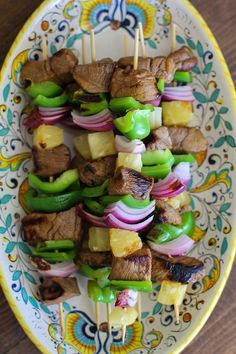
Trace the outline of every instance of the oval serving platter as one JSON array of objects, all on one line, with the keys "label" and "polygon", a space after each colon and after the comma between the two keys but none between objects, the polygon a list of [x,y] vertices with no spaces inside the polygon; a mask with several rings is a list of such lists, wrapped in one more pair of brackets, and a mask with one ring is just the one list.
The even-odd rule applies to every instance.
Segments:
[{"label": "oval serving platter", "polygon": [[[81,353],[178,353],[186,347],[205,323],[221,295],[232,266],[236,247],[234,215],[236,211],[235,199],[236,187],[233,183],[236,160],[234,149],[236,145],[235,121],[236,109],[236,97],[233,84],[222,54],[212,34],[203,19],[187,0],[126,0],[86,0],[46,0],[33,14],[17,37],[6,59],[1,72],[0,109],[0,280],[5,294],[11,307],[24,330],[41,352],[70,354]],[[80,54],[82,33],[88,34],[90,27],[95,28],[97,54],[98,58],[110,56],[115,60],[123,55],[123,41],[124,33],[129,33],[130,56],[133,52],[133,37],[138,21],[142,21],[148,54],[152,56],[169,53],[171,45],[170,26],[172,20],[177,24],[176,46],[188,45],[199,59],[199,65],[194,69],[193,82],[195,101],[195,117],[193,125],[199,127],[207,138],[209,145],[207,156],[198,156],[198,165],[192,169],[191,200],[197,223],[194,234],[197,244],[190,254],[202,260],[206,268],[206,274],[202,280],[188,287],[180,315],[180,324],[175,323],[173,306],[163,306],[156,302],[159,285],[154,285],[152,294],[142,298],[142,323],[137,322],[128,328],[125,343],[120,340],[121,335],[118,331],[113,333],[113,344],[109,339],[107,333],[96,331],[95,313],[87,297],[85,283],[81,276],[79,280],[82,296],[63,303],[65,323],[65,336],[61,338],[58,310],[57,306],[47,306],[38,302],[37,287],[39,280],[37,273],[29,263],[30,248],[22,241],[21,219],[24,214],[24,192],[27,187],[25,182],[27,173],[32,168],[30,148],[31,136],[27,133],[22,124],[28,99],[19,82],[20,71],[25,60],[42,59],[41,41],[44,34],[48,41],[48,56],[52,55],[62,47],[73,48]]]}]

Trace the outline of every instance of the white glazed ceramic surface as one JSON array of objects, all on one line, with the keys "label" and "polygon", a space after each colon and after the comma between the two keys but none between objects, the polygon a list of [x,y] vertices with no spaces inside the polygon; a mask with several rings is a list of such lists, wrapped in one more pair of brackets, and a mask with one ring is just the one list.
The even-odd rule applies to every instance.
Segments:
[{"label": "white glazed ceramic surface", "polygon": [[[197,333],[205,322],[213,309],[222,291],[231,268],[235,251],[234,222],[235,206],[234,200],[235,190],[234,180],[235,158],[235,93],[231,79],[221,53],[212,35],[203,20],[186,0],[149,1],[143,0],[92,0],[85,1],[49,0],[44,2],[25,26],[15,42],[4,64],[1,75],[0,108],[0,266],[1,284],[12,308],[25,331],[42,352],[55,353],[163,353],[178,352],[184,348]],[[25,180],[32,165],[31,161],[30,146],[31,137],[22,125],[28,101],[27,95],[20,86],[19,77],[22,66],[27,59],[42,59],[41,41],[44,34],[48,41],[48,55],[52,55],[62,47],[74,48],[80,56],[82,32],[86,34],[89,43],[88,31],[91,27],[95,29],[97,55],[98,59],[109,56],[116,60],[124,54],[123,33],[129,33],[130,53],[133,54],[133,37],[138,21],[142,21],[148,54],[152,56],[169,53],[171,45],[170,34],[170,24],[173,19],[177,26],[177,46],[188,45],[199,59],[199,64],[194,70],[195,119],[192,124],[199,127],[207,138],[209,145],[207,156],[198,156],[198,163],[193,168],[193,177],[191,183],[192,206],[195,213],[197,224],[194,235],[197,242],[190,254],[204,261],[206,274],[203,280],[189,286],[181,311],[179,325],[175,321],[173,307],[161,305],[155,300],[160,286],[154,283],[153,293],[142,297],[142,323],[137,322],[128,328],[125,343],[121,342],[121,332],[113,331],[113,344],[109,339],[106,332],[96,332],[94,307],[86,295],[86,278],[79,279],[82,296],[63,303],[65,326],[64,338],[61,337],[57,305],[49,307],[38,302],[37,286],[39,282],[38,275],[29,262],[30,249],[22,240],[21,218],[24,214],[24,192],[27,187]],[[106,321],[105,308],[101,305],[102,321]],[[68,130],[67,141],[71,140]]]}]

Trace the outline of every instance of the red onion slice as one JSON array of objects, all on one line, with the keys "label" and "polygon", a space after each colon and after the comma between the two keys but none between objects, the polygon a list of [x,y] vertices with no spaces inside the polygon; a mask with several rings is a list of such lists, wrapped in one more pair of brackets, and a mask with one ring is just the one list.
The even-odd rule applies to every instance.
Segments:
[{"label": "red onion slice", "polygon": [[84,210],[83,209],[83,208],[78,205],[77,204],[76,209],[78,214],[82,219],[95,226],[101,227],[105,227],[106,228],[107,226],[106,222],[105,222],[103,217],[99,217],[89,213]]},{"label": "red onion slice", "polygon": [[181,193],[186,189],[186,185],[172,172],[164,179],[154,184],[151,194],[153,197],[158,199],[175,197]]},{"label": "red onion slice", "polygon": [[116,202],[111,204],[107,206],[104,212],[107,213],[113,209],[113,208],[117,207],[124,212],[128,214],[137,215],[141,214],[141,215],[147,211],[150,211],[150,214],[155,208],[155,200],[152,200],[148,206],[143,208],[138,209],[136,208],[132,208],[126,205],[121,201]]},{"label": "red onion slice", "polygon": [[78,126],[85,129],[92,131],[96,131],[101,132],[106,131],[113,130],[114,126],[113,122],[114,121],[110,120],[103,122],[95,124],[96,123],[80,123],[76,122],[73,120],[77,125]]},{"label": "red onion slice", "polygon": [[191,249],[195,242],[188,236],[184,234],[183,234],[174,240],[163,244],[157,244],[151,241],[147,241],[151,249],[160,253],[170,256],[174,256],[183,255],[185,254]]},{"label": "red onion slice", "polygon": [[188,86],[180,86],[176,87],[166,87],[164,92],[162,98],[164,101],[188,101],[193,102],[195,99],[193,95],[193,91],[192,87]]},{"label": "red onion slice", "polygon": [[159,106],[161,102],[162,97],[160,94],[156,99],[142,102],[142,103],[147,104],[151,104],[155,107]]},{"label": "red onion slice", "polygon": [[97,123],[106,121],[109,117],[112,121],[113,117],[112,113],[108,110],[108,109],[104,109],[104,110],[94,115],[90,116],[83,116],[78,113],[79,112],[73,111],[72,112],[73,121],[77,124],[82,123],[86,123],[88,122],[93,123]]},{"label": "red onion slice", "polygon": [[69,261],[67,262],[63,262],[54,264],[50,264],[50,269],[48,270],[42,270],[38,269],[38,271],[42,276],[49,277],[68,277],[72,274],[78,271],[78,267],[75,265],[73,261]]},{"label": "red onion slice", "polygon": [[115,146],[117,151],[120,152],[125,152],[130,153],[141,154],[146,151],[146,149],[145,145],[141,140],[137,139],[135,139],[131,141],[125,137],[124,136],[116,135],[115,138]]},{"label": "red onion slice", "polygon": [[108,214],[105,218],[106,223],[107,221],[108,226],[120,229],[128,230],[137,232],[144,229],[146,227],[151,223],[154,217],[153,215],[142,222],[135,224],[130,224],[123,222],[115,217],[114,215],[110,214]]},{"label": "red onion slice", "polygon": [[181,182],[187,187],[188,183],[189,183],[191,178],[190,169],[190,163],[186,162],[181,162],[175,166],[173,170],[174,175],[178,177]]}]

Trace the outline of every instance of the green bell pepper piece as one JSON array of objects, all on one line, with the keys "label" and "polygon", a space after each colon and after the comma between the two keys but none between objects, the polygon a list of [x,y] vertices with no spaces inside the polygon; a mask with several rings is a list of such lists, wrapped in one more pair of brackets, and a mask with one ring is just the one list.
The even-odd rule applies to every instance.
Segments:
[{"label": "green bell pepper piece", "polygon": [[37,106],[52,108],[60,107],[65,105],[68,99],[68,95],[64,92],[59,96],[53,97],[54,98],[49,98],[41,94],[35,97],[33,101],[33,104]]},{"label": "green bell pepper piece", "polygon": [[81,192],[80,190],[73,191],[65,193],[60,195],[50,196],[38,195],[36,191],[31,188],[25,194],[25,199],[27,207],[31,212],[43,212],[48,213],[65,211],[65,210],[69,209],[78,202],[82,201]]},{"label": "green bell pepper piece", "polygon": [[84,197],[91,198],[98,197],[102,196],[105,192],[107,188],[109,181],[108,179],[101,184],[101,185],[94,187],[85,187],[82,191],[82,196]]},{"label": "green bell pepper piece", "polygon": [[181,162],[187,162],[191,164],[195,162],[196,161],[195,157],[191,154],[185,154],[181,155],[173,155],[174,159],[174,164],[179,164]]},{"label": "green bell pepper piece", "polygon": [[194,215],[192,211],[190,211],[181,214],[182,220],[182,224],[178,225],[166,224],[159,224],[155,225],[148,235],[147,238],[156,243],[159,244],[165,243],[173,240],[184,234],[188,235],[190,237],[192,236],[195,225],[195,220]]},{"label": "green bell pepper piece", "polygon": [[150,196],[148,195],[146,199],[142,200],[139,200],[135,198],[131,195],[125,195],[117,196],[113,195],[115,196],[104,196],[99,199],[100,203],[105,207],[109,205],[118,201],[121,201],[126,205],[132,208],[137,208],[135,209],[143,208],[149,205],[150,201]]},{"label": "green bell pepper piece", "polygon": [[192,83],[192,76],[191,72],[186,72],[176,71],[174,75],[174,81],[186,83]]},{"label": "green bell pepper piece", "polygon": [[171,171],[171,169],[173,162],[172,160],[171,163],[169,162],[158,165],[152,166],[144,166],[141,171],[143,174],[150,177],[154,177],[155,180],[160,179],[164,179]]},{"label": "green bell pepper piece", "polygon": [[139,281],[121,280],[111,280],[111,285],[119,289],[132,289],[138,291],[150,293],[152,292],[152,281],[144,280],[146,281]]},{"label": "green bell pepper piece", "polygon": [[132,97],[120,97],[116,98],[113,98],[110,100],[109,107],[113,112],[121,114],[125,114],[128,110],[134,109],[133,110],[137,109],[141,109],[143,105]]},{"label": "green bell pepper piece", "polygon": [[90,198],[85,198],[83,201],[85,205],[92,213],[96,215],[101,216],[104,214],[104,207],[96,201]]},{"label": "green bell pepper piece", "polygon": [[163,164],[169,162],[173,160],[173,156],[170,150],[168,149],[164,149],[166,150],[145,151],[142,155],[142,161],[143,165],[150,165]]},{"label": "green bell pepper piece", "polygon": [[138,139],[143,139],[149,135],[150,133],[150,119],[149,121],[150,113],[150,109],[146,109],[142,110],[136,110],[127,112],[125,116],[118,118],[117,117],[114,121],[116,128],[128,138],[131,140]]},{"label": "green bell pepper piece", "polygon": [[89,298],[95,302],[99,302],[108,303],[114,302],[116,299],[116,291],[112,290],[110,287],[106,287],[102,288],[99,286],[95,280],[90,280],[88,281],[87,290]]},{"label": "green bell pepper piece", "polygon": [[47,182],[43,181],[38,177],[35,175],[31,173],[29,173],[28,178],[30,183],[33,187],[41,192],[50,194],[63,192],[65,190],[72,184],[78,180],[79,179],[79,175],[77,169],[72,169],[64,172],[55,180],[52,182]]},{"label": "green bell pepper piece", "polygon": [[110,274],[111,270],[111,267],[105,267],[94,270],[93,268],[88,265],[82,264],[79,270],[81,274],[89,278],[95,279],[99,285],[102,288],[109,285],[110,283],[109,279],[108,278]]},{"label": "green bell pepper piece", "polygon": [[51,262],[61,262],[73,260],[76,256],[77,254],[75,249],[72,249],[72,250],[65,252],[56,252],[58,251],[52,252],[46,252],[34,250],[32,253],[33,256],[37,256],[42,257],[42,258],[50,263]]},{"label": "green bell pepper piece", "polygon": [[43,81],[45,82],[37,83],[31,83],[31,85],[26,88],[27,93],[33,98],[35,98],[39,95],[46,96],[44,97],[51,98],[55,97],[59,95],[63,92],[63,90],[60,86],[53,82],[49,81]]},{"label": "green bell pepper piece", "polygon": [[[81,103],[80,108],[80,115],[85,116],[89,116],[94,115],[102,111],[108,107],[108,104],[106,100],[104,100],[100,102],[95,102]],[[89,122],[89,117],[88,120]]]},{"label": "green bell pepper piece", "polygon": [[157,87],[160,92],[163,93],[165,88],[165,80],[163,78],[159,78],[159,79],[157,83]]},{"label": "green bell pepper piece", "polygon": [[36,246],[36,251],[40,251],[40,252],[44,251],[59,250],[65,250],[63,251],[74,249],[75,247],[75,245],[73,241],[69,240],[46,240],[48,241],[38,242]]}]

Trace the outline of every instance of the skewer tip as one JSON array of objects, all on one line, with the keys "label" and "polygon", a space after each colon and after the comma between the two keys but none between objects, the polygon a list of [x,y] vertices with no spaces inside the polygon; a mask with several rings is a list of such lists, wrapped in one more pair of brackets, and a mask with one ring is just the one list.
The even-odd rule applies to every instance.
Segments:
[{"label": "skewer tip", "polygon": [[174,305],[175,315],[176,319],[176,323],[179,324],[179,305],[175,304]]},{"label": "skewer tip", "polygon": [[98,332],[99,331],[100,321],[100,314],[99,303],[97,302],[95,302],[96,319],[96,324]]},{"label": "skewer tip", "polygon": [[126,325],[123,325],[122,328],[122,343],[123,345],[125,341],[126,331]]}]

